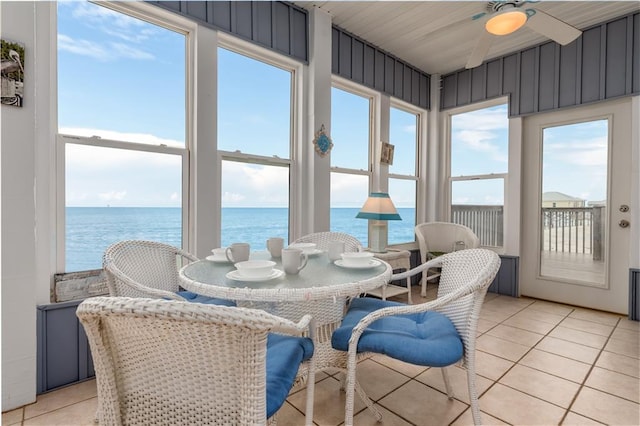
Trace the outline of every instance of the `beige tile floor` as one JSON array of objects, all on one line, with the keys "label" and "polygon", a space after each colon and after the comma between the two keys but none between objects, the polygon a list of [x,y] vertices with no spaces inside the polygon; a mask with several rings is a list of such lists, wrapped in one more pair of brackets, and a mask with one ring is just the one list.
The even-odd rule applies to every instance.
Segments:
[{"label": "beige tile floor", "polygon": [[[640,425],[640,324],[617,315],[526,298],[516,298],[487,294],[479,325],[477,345],[477,384],[484,424],[501,425],[585,425],[598,424],[621,425]],[[382,425],[466,425],[472,423],[466,387],[466,373],[459,366],[451,369],[455,400],[447,400],[439,370],[413,366],[381,356],[376,356],[359,362],[358,373],[359,381],[384,415]],[[92,425],[97,403],[95,381],[91,380],[38,396],[34,404],[2,414],[2,425]],[[343,423],[344,397],[337,372],[318,374],[316,389],[314,421],[317,425],[339,425]],[[294,388],[278,416],[279,425],[301,425],[304,421],[305,391]],[[355,425],[375,425],[375,420],[356,397]],[[414,303],[422,301],[417,285],[413,294]],[[427,298],[436,297],[433,286]]]}]

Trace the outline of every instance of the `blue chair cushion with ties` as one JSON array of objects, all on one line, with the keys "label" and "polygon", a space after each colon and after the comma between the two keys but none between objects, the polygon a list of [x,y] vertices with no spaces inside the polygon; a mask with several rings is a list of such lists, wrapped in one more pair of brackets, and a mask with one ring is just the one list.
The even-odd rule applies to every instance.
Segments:
[{"label": "blue chair cushion with ties", "polygon": [[228,300],[210,297],[201,295],[188,291],[178,291],[177,294],[185,298],[190,302],[206,304],[212,304],[226,306],[230,306],[234,307],[237,306],[235,302]]},{"label": "blue chair cushion with ties", "polygon": [[[357,352],[373,352],[387,355],[393,358],[417,365],[440,367],[448,366],[460,360],[463,355],[463,342],[453,323],[445,315],[432,311],[412,314],[384,317],[375,321],[364,331],[359,340],[357,348]],[[373,311],[387,307],[396,306],[405,306],[401,303],[381,300],[367,297],[353,299],[351,304],[340,326],[332,335],[332,345],[335,350],[348,351],[348,345],[353,329],[361,319]]]},{"label": "blue chair cushion with ties", "polygon": [[266,365],[267,375],[266,379],[267,409],[267,418],[269,418],[278,411],[286,399],[294,382],[299,365],[304,361],[310,359],[314,351],[314,346],[312,340],[308,338],[282,335],[273,333],[269,333],[267,341],[267,356]]}]

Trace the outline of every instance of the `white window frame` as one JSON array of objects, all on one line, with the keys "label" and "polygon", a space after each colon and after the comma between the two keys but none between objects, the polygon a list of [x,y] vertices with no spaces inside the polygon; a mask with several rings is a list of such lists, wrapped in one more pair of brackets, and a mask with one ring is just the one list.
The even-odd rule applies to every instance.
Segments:
[{"label": "white window frame", "polygon": [[[299,227],[300,218],[302,214],[299,209],[300,187],[298,183],[301,171],[297,160],[300,156],[303,127],[301,123],[303,99],[303,65],[295,60],[223,33],[218,33],[218,44],[216,48],[223,48],[250,58],[284,70],[291,73],[291,88],[290,147],[289,158],[280,158],[276,156],[265,156],[233,151],[217,150],[217,179],[219,188],[222,181],[222,161],[231,161],[289,168],[289,204],[288,233],[290,239]],[[216,243],[220,245],[222,232],[221,214],[222,202],[220,190],[218,193],[216,210],[219,214],[215,215]],[[217,143],[217,133],[215,137]]]},{"label": "white window frame", "polygon": [[[508,241],[511,220],[509,215],[510,207],[510,175],[514,174],[513,167],[514,163],[513,159],[515,155],[519,155],[520,151],[519,147],[520,139],[513,141],[512,123],[512,119],[508,118],[507,134],[508,140],[508,168],[506,173],[494,173],[474,175],[465,175],[451,176],[452,144],[452,116],[475,111],[476,111],[500,105],[509,105],[509,99],[505,97],[501,97],[492,100],[480,102],[465,106],[448,110],[443,112],[444,118],[446,125],[445,129],[446,133],[446,154],[445,162],[447,189],[444,194],[445,198],[444,203],[446,207],[446,221],[451,221],[452,213],[452,190],[453,182],[495,179],[503,179],[503,192],[504,196],[503,209],[503,245],[499,247],[486,247],[505,254]],[[517,143],[518,149],[514,149],[514,143]]]},{"label": "white window frame", "polygon": [[[89,137],[61,134],[58,127],[57,101],[51,108],[55,108],[53,124],[56,131],[56,165],[55,169],[56,183],[56,242],[55,267],[57,272],[65,272],[66,254],[66,144],[72,144],[158,153],[181,156],[182,174],[181,184],[182,194],[181,205],[182,227],[181,232],[183,249],[190,247],[189,182],[190,171],[189,164],[189,152],[192,146],[193,125],[192,110],[189,106],[193,104],[193,61],[195,23],[177,15],[148,4],[133,2],[114,3],[110,2],[99,2],[98,5],[184,35],[185,43],[185,147],[169,147],[162,144],[156,145],[133,142],[110,140],[97,137]],[[58,72],[57,45],[56,44],[55,59],[52,64]],[[57,38],[57,26],[54,34]],[[55,84],[57,88],[57,78]]]},{"label": "white window frame", "polygon": [[[331,88],[342,90],[354,95],[363,97],[369,100],[369,135],[367,159],[368,170],[347,168],[338,166],[330,166],[330,174],[335,173],[368,177],[368,192],[365,198],[374,190],[386,190],[386,180],[382,182],[380,166],[376,163],[375,159],[379,151],[379,144],[375,141],[380,141],[381,127],[381,94],[378,92],[359,85],[341,77],[333,75],[332,80]],[[368,229],[367,241],[372,241],[372,231],[371,222],[369,220]],[[331,202],[330,200],[329,212],[331,208]],[[384,187],[380,186],[384,183]]]},{"label": "white window frame", "polygon": [[334,166],[330,166],[330,172],[357,175],[365,175],[369,177],[369,193],[375,187],[373,180],[375,172],[379,173],[379,169],[376,170],[374,158],[376,153],[374,141],[380,140],[380,100],[381,96],[378,92],[368,89],[343,78],[333,75],[331,87],[342,90],[351,94],[365,98],[369,100],[369,140],[367,158],[368,170],[356,169]]},{"label": "white window frame", "polygon": [[[421,142],[422,136],[426,131],[424,124],[426,121],[426,112],[412,105],[392,97],[390,103],[390,108],[395,108],[416,116],[416,133],[415,167],[413,175],[409,175],[393,173],[388,173],[388,179],[410,180],[415,182],[415,195],[414,220],[417,226],[419,222],[419,206],[426,204],[426,195],[420,191],[421,171],[421,160],[423,151]],[[415,244],[415,232],[414,235],[414,240],[400,243],[389,244],[390,247],[402,247],[408,244]],[[391,122],[389,119],[389,130],[391,127]],[[393,141],[388,142],[393,143]]]}]

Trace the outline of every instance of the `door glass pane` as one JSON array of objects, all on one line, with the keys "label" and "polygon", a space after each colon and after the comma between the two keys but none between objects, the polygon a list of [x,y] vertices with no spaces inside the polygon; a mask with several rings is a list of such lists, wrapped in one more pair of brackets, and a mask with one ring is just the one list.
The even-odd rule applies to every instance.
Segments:
[{"label": "door glass pane", "polygon": [[66,230],[65,235],[66,271],[70,272],[102,268],[102,254],[110,244],[126,239],[142,239],[158,241],[181,247],[182,243],[181,224],[181,202],[182,156],[165,154],[72,144],[66,144],[66,175],[65,179],[66,209]]},{"label": "door glass pane", "polygon": [[452,204],[451,209],[452,215],[451,222],[462,224],[472,229],[479,238],[481,246],[498,247],[503,246],[503,236],[504,222],[503,218],[504,208],[504,178],[452,181]]},{"label": "door glass pane", "polygon": [[368,176],[339,173],[331,173],[331,196],[330,223],[331,231],[347,233],[354,236],[362,243],[364,248],[368,246],[368,220],[355,218],[368,197]]},{"label": "door glass pane", "polygon": [[289,168],[285,166],[277,166],[229,161],[222,161],[222,187],[221,244],[225,247],[235,242],[246,242],[250,244],[252,250],[264,250],[267,239],[271,237],[281,237],[288,242],[289,218]]},{"label": "door glass pane", "polygon": [[389,179],[389,195],[402,219],[399,221],[388,221],[388,244],[397,244],[411,242],[415,241],[415,233],[414,231],[415,225],[416,185],[416,181],[412,180],[396,179]]},{"label": "door glass pane", "polygon": [[541,254],[540,275],[574,281],[581,281],[604,285],[606,229],[608,158],[608,120],[602,120],[587,122],[546,128],[543,132],[542,167],[541,220]]},{"label": "door glass pane", "polygon": [[291,72],[225,49],[218,48],[218,149],[228,151],[239,151],[246,153],[271,157],[275,155],[281,158],[290,158],[291,124],[291,84],[292,76]]}]

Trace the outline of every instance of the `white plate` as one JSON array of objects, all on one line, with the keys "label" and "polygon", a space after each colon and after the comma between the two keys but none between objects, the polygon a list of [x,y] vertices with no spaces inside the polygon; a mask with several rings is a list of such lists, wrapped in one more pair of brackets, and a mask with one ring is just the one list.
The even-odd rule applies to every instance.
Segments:
[{"label": "white plate", "polygon": [[323,253],[324,251],[320,249],[314,249],[314,250],[307,252],[307,256],[314,256]]},{"label": "white plate", "polygon": [[258,282],[271,280],[280,277],[284,275],[284,271],[278,269],[274,269],[270,275],[263,277],[247,277],[240,275],[239,270],[234,270],[227,273],[226,277],[232,280],[240,281],[253,282]]},{"label": "white plate", "polygon": [[206,260],[211,261],[215,263],[231,263],[226,257],[211,255],[210,255],[206,257]]},{"label": "white plate", "polygon": [[367,264],[361,265],[349,265],[345,264],[343,260],[341,259],[334,262],[337,266],[349,269],[366,269],[375,267],[380,265],[382,263],[381,262],[375,259],[373,259],[369,260]]}]

